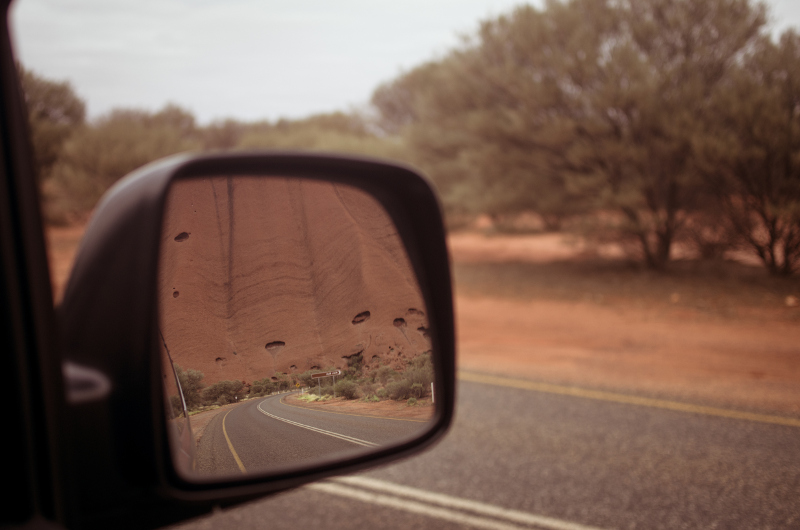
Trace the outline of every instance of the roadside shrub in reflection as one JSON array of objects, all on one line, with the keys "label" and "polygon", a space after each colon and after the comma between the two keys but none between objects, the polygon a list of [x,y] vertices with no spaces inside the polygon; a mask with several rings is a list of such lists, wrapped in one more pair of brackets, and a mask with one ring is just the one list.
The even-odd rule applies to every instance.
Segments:
[{"label": "roadside shrub in reflection", "polygon": [[208,387],[203,390],[203,401],[207,404],[217,403],[223,405],[236,402],[242,399],[246,393],[244,385],[241,381],[220,381]]},{"label": "roadside shrub in reflection", "polygon": [[335,394],[349,400],[356,399],[359,395],[359,390],[358,385],[354,382],[350,380],[343,380],[336,383],[335,388]]},{"label": "roadside shrub in reflection", "polygon": [[201,395],[204,385],[203,381],[204,377],[204,373],[193,369],[184,370],[181,366],[175,364],[174,366],[186,403],[187,409],[192,410],[200,407],[203,403],[203,399]]},{"label": "roadside shrub in reflection", "polygon": [[261,396],[268,395],[272,394],[275,390],[275,386],[269,377],[267,377],[260,380],[257,380],[252,383],[250,390],[250,396]]},{"label": "roadside shrub in reflection", "polygon": [[397,375],[397,372],[388,366],[381,366],[376,372],[374,377],[376,381],[382,385],[386,385],[393,377]]},{"label": "roadside shrub in reflection", "polygon": [[399,380],[390,382],[386,386],[386,390],[388,397],[394,400],[404,400],[410,397],[412,384],[408,379],[401,379]]}]

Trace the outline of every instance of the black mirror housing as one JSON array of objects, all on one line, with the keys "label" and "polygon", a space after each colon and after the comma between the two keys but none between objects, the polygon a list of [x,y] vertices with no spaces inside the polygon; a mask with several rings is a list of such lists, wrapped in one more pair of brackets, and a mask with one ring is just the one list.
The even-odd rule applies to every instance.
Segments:
[{"label": "black mirror housing", "polygon": [[[232,504],[337,474],[357,470],[417,452],[443,435],[452,421],[455,389],[454,328],[450,272],[440,205],[428,181],[408,168],[374,160],[288,152],[173,156],[144,167],[115,184],[98,206],[82,242],[58,313],[68,400],[64,408],[69,473],[80,480],[67,504],[77,508],[68,516],[74,526],[87,527],[116,525],[143,527],[160,526],[206,512],[215,504]],[[174,471],[165,424],[164,398],[159,357],[156,285],[158,281],[159,242],[167,191],[176,179],[239,174],[307,178],[350,185],[368,193],[382,205],[395,224],[413,268],[427,306],[436,370],[436,414],[428,429],[411,441],[355,458],[262,477],[244,477],[234,481],[191,483],[184,480]]]}]

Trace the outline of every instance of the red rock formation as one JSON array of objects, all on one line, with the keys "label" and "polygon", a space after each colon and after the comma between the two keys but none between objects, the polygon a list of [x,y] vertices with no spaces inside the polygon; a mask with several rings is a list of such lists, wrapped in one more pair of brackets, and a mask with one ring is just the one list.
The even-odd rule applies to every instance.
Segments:
[{"label": "red rock formation", "polygon": [[377,367],[380,362],[400,369],[408,359],[430,349],[422,296],[396,229],[381,205],[368,195],[352,187],[309,180],[249,177],[218,177],[178,182],[170,193],[161,243],[160,278],[160,330],[176,364],[204,372],[206,385],[223,379],[251,381],[281,373],[300,373],[309,369],[344,368],[348,357],[361,352],[366,366]]}]

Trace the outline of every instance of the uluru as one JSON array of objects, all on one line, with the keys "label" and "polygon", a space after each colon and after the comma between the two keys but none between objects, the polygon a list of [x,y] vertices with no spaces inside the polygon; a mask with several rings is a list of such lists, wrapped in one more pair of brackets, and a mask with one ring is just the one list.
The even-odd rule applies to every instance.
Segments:
[{"label": "uluru", "polygon": [[174,362],[184,368],[202,371],[207,385],[222,380],[239,380],[249,383],[281,372],[286,374],[345,367],[349,358],[360,355],[367,372],[385,364],[401,371],[409,360],[431,349],[425,305],[410,262],[396,228],[381,204],[367,193],[352,186],[309,179],[244,176],[228,176],[177,181],[169,192],[160,244],[159,315],[160,332]]}]

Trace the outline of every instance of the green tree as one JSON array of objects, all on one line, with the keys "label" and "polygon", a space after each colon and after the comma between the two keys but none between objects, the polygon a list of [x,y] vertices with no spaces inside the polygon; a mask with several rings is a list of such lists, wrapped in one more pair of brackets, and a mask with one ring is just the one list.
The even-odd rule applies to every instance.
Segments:
[{"label": "green tree", "polygon": [[442,67],[440,62],[428,62],[413,69],[394,80],[380,85],[373,93],[371,99],[371,105],[378,112],[374,123],[384,135],[397,135],[403,132],[405,128],[422,119],[424,110],[424,100],[426,87],[433,87],[437,77],[441,75]]},{"label": "green tree", "polygon": [[185,370],[180,366],[175,363],[175,369],[186,403],[187,409],[192,410],[202,405],[202,394],[204,387],[203,379],[205,374],[197,370],[191,369]]},{"label": "green tree", "polygon": [[767,37],[763,37],[730,77],[716,89],[713,110],[705,134],[694,139],[699,167],[711,192],[715,194],[722,211],[741,239],[761,260],[772,275],[788,275],[796,271],[800,263],[800,37],[795,31],[786,31],[777,44]]},{"label": "green tree", "polygon": [[308,370],[308,371],[301,373],[297,377],[302,386],[309,387],[317,385],[315,381],[311,375],[317,371]]},{"label": "green tree", "polygon": [[246,390],[242,381],[232,380],[223,380],[213,384],[205,388],[202,393],[203,401],[207,404],[219,403],[221,405],[238,402],[246,395]]},{"label": "green tree", "polygon": [[275,390],[275,386],[272,381],[268,376],[264,378],[253,382],[251,388],[250,393],[254,395],[269,395]]},{"label": "green tree", "polygon": [[140,110],[120,109],[114,110],[79,130],[65,143],[58,162],[53,169],[53,179],[62,201],[57,207],[66,214],[86,212],[93,208],[100,196],[120,178],[143,165],[168,155],[186,151],[199,150],[200,145],[193,116],[188,112],[173,105],[169,105],[155,113]]},{"label": "green tree", "polygon": [[485,212],[494,215],[532,210],[540,214],[550,228],[557,228],[563,218],[582,210],[581,198],[568,189],[564,176],[567,150],[575,138],[573,115],[575,100],[574,87],[597,78],[598,65],[596,60],[605,26],[609,25],[608,9],[603,2],[574,2],[568,5],[550,2],[544,10],[522,5],[510,14],[482,22],[478,32],[459,48],[438,62],[425,64],[375,92],[373,102],[385,122],[404,125],[404,135],[417,164],[429,173],[437,184],[449,213]]},{"label": "green tree", "polygon": [[701,182],[692,158],[692,139],[703,129],[715,88],[727,78],[740,59],[756,41],[766,20],[764,8],[744,0],[629,0],[621,4],[619,37],[613,36],[601,47],[607,51],[602,59],[606,76],[600,87],[589,98],[591,111],[578,129],[580,141],[570,153],[575,169],[573,183],[597,198],[597,207],[617,210],[623,217],[617,229],[635,240],[647,267],[661,269],[669,260],[673,244],[683,228],[689,212],[706,206],[698,201]]},{"label": "green tree", "polygon": [[76,95],[68,81],[58,82],[46,79],[19,65],[18,66],[22,89],[27,107],[32,139],[40,182],[48,177],[53,166],[58,159],[65,141],[85,122],[85,102]]},{"label": "green tree", "polygon": [[290,376],[284,373],[280,372],[275,372],[273,379],[273,383],[277,391],[282,391],[289,390],[292,386],[292,384]]},{"label": "green tree", "polygon": [[203,128],[200,132],[204,150],[230,150],[236,148],[240,142],[246,126],[244,124],[232,119],[215,122]]},{"label": "green tree", "polygon": [[239,139],[236,148],[241,149],[300,149],[323,152],[340,152],[385,158],[403,159],[403,151],[400,145],[377,135],[371,131],[368,121],[355,113],[334,112],[334,113],[314,115],[300,120],[280,120],[274,124],[263,122],[246,125]]},{"label": "green tree", "polygon": [[463,209],[494,214],[527,210],[538,212],[554,229],[564,217],[577,213],[616,212],[616,226],[609,226],[616,238],[634,243],[643,262],[651,268],[663,269],[690,213],[704,206],[698,199],[701,180],[692,160],[692,139],[703,127],[713,92],[757,40],[766,20],[764,7],[745,0],[576,0],[547,2],[543,10],[523,5],[507,15],[483,22],[477,34],[440,61],[423,66],[380,88],[372,99],[389,131],[400,126],[414,156],[433,177],[450,212]]}]

